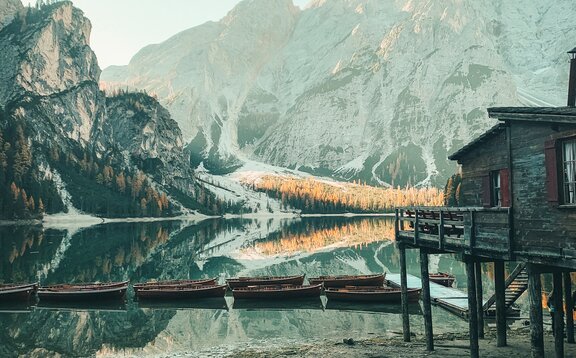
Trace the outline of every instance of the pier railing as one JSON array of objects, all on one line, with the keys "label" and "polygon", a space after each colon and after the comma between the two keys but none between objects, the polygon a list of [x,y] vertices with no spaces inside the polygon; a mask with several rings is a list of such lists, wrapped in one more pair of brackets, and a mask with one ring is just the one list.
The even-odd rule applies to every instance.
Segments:
[{"label": "pier railing", "polygon": [[495,254],[505,257],[509,257],[511,252],[510,229],[510,212],[508,208],[482,208],[470,207],[466,208],[454,207],[405,207],[395,209],[395,232],[397,241],[417,247],[425,247],[437,249],[443,251],[480,255],[484,252],[492,258]]}]

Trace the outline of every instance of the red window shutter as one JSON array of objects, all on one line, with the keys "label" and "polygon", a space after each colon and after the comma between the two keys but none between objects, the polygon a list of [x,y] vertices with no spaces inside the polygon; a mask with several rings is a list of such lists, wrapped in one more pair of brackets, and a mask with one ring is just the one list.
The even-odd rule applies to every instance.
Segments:
[{"label": "red window shutter", "polygon": [[545,142],[545,156],[546,178],[546,183],[548,202],[554,204],[558,204],[559,200],[558,179],[557,157],[556,140],[550,140]]},{"label": "red window shutter", "polygon": [[487,175],[482,177],[482,203],[483,207],[487,208],[491,207],[491,188],[490,177],[491,176]]},{"label": "red window shutter", "polygon": [[511,201],[510,195],[509,176],[509,168],[505,168],[500,170],[501,194],[501,206],[504,207],[510,207]]}]

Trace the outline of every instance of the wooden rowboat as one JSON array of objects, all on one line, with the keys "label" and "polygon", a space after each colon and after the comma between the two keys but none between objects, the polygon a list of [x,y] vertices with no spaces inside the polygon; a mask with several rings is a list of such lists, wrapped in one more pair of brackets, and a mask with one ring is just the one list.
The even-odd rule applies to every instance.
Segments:
[{"label": "wooden rowboat", "polygon": [[255,286],[241,287],[232,289],[232,294],[235,299],[272,299],[276,300],[289,299],[298,299],[314,297],[320,297],[322,290],[322,284],[318,284],[316,285],[309,285],[305,286],[297,285],[283,285],[261,286]]},{"label": "wooden rowboat", "polygon": [[178,287],[187,286],[210,285],[216,285],[217,278],[212,278],[208,279],[188,280],[180,280],[158,281],[150,281],[143,283],[138,283],[133,285],[134,291],[136,292],[141,289],[146,288],[163,288]]},{"label": "wooden rowboat", "polygon": [[227,289],[227,285],[199,285],[191,286],[151,287],[142,288],[134,292],[138,299],[152,299],[157,300],[166,299],[170,300],[179,299],[207,298],[212,297],[224,297]]},{"label": "wooden rowboat", "polygon": [[262,285],[302,285],[304,280],[304,275],[296,275],[294,276],[271,276],[249,277],[243,277],[227,279],[226,281],[228,285],[231,289],[243,287]]},{"label": "wooden rowboat", "polygon": [[67,284],[64,284],[41,287],[38,290],[38,296],[41,300],[54,301],[79,301],[83,300],[88,301],[93,300],[122,299],[124,298],[128,287],[128,281],[121,281],[123,282],[101,283]]},{"label": "wooden rowboat", "polygon": [[24,283],[20,284],[4,284],[0,285],[0,302],[17,301],[22,301],[24,302],[29,301],[36,292],[38,288],[38,283],[25,284]]},{"label": "wooden rowboat", "polygon": [[383,286],[385,279],[385,272],[384,274],[364,275],[354,275],[332,276],[322,276],[314,278],[309,279],[310,284],[316,284],[323,283],[325,287],[334,287],[357,286]]},{"label": "wooden rowboat", "polygon": [[453,284],[455,280],[455,276],[446,273],[438,272],[440,273],[435,273],[429,274],[429,281],[432,282],[448,287],[452,287]]},{"label": "wooden rowboat", "polygon": [[[397,288],[388,287],[352,286],[341,288],[325,288],[325,294],[329,300],[356,301],[363,301],[385,303],[397,303],[401,302],[401,289]],[[417,302],[420,296],[421,289],[408,289],[408,298],[409,302]]]}]

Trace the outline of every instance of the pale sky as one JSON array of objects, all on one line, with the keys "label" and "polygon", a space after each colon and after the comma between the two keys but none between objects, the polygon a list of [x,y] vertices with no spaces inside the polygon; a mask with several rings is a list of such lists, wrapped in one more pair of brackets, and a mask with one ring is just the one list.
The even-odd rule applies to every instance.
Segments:
[{"label": "pale sky", "polygon": [[[201,24],[208,21],[218,21],[228,13],[240,0],[73,0],[74,5],[83,10],[85,14],[92,22],[91,46],[97,55],[100,67],[104,69],[110,65],[122,65],[127,64],[133,55],[146,45],[161,42],[181,31]],[[296,5],[302,8],[311,0],[292,0]],[[24,5],[35,4],[37,0],[23,0]]]}]

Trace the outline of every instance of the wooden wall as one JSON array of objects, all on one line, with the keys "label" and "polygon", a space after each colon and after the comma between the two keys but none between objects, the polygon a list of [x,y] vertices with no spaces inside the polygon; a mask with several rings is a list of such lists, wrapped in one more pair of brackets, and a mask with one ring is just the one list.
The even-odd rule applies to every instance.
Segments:
[{"label": "wooden wall", "polygon": [[[519,252],[521,256],[527,252],[540,257],[544,260],[552,260],[554,256],[565,259],[557,264],[576,268],[576,208],[563,208],[554,203],[549,203],[546,181],[545,149],[545,142],[549,140],[576,135],[576,125],[562,125],[547,123],[511,121],[513,194],[514,230],[514,251]],[[562,172],[560,168],[559,178]]]},{"label": "wooden wall", "polygon": [[504,128],[481,143],[478,144],[461,158],[458,162],[462,164],[462,180],[460,192],[460,206],[479,207],[483,206],[482,197],[483,192],[482,183],[483,177],[489,174],[490,172],[508,167],[506,131]]}]

